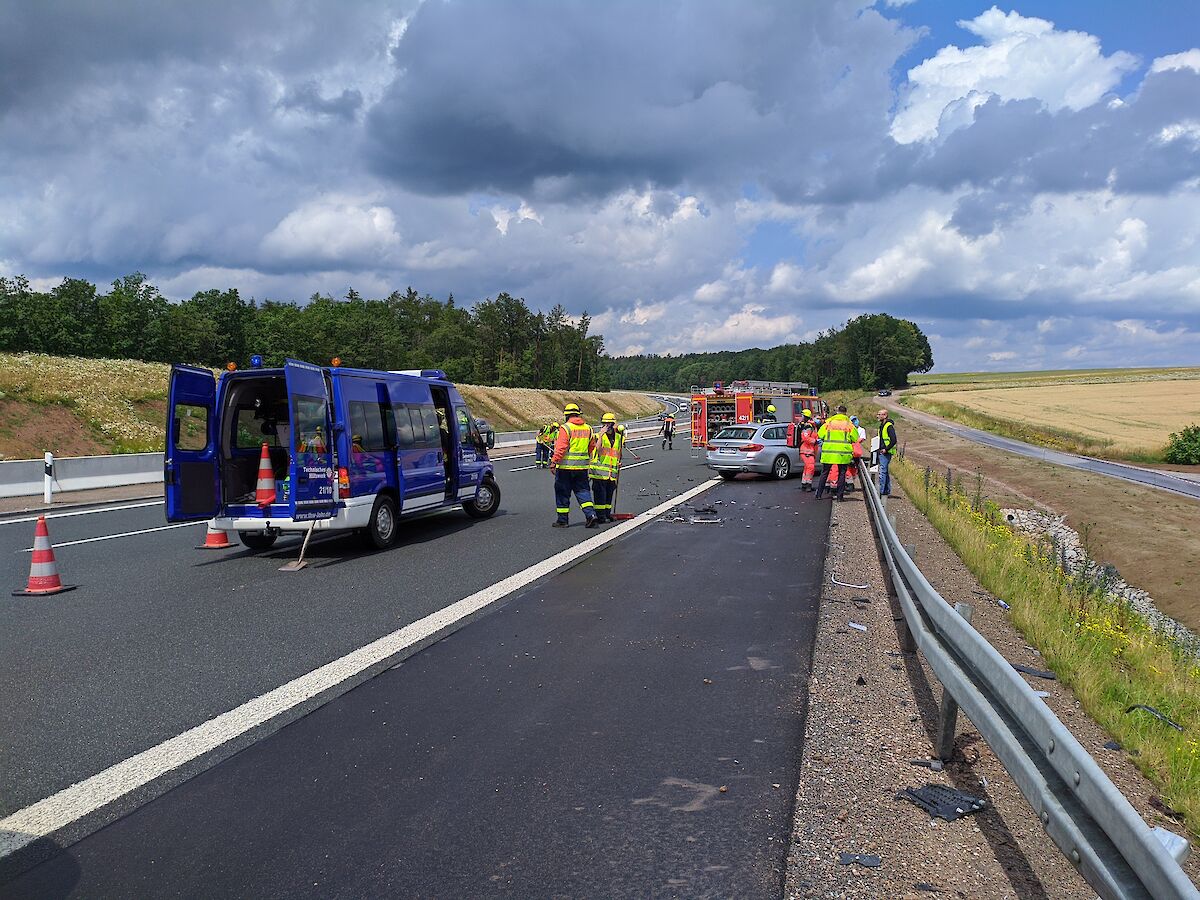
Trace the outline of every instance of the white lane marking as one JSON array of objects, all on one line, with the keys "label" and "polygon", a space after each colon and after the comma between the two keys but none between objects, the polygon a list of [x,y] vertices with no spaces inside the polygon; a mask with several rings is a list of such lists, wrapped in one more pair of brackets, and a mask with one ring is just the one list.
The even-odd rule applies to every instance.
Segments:
[{"label": "white lane marking", "polygon": [[534,469],[540,467],[535,464],[535,465],[524,466],[508,470],[508,474],[509,473],[524,471]]},{"label": "white lane marking", "polygon": [[0,525],[35,522],[43,515],[47,520],[55,519],[140,508],[149,506],[162,505],[164,501],[160,499],[151,501],[115,506],[103,507],[77,511],[54,512],[50,511],[42,514],[18,518],[0,520]]},{"label": "white lane marking", "polygon": [[[170,524],[163,526],[89,538],[72,541],[53,543],[55,548],[71,546],[126,537],[167,530],[201,525],[205,525],[206,521]],[[21,552],[32,552],[32,547]]]},{"label": "white lane marking", "polygon": [[0,859],[39,839],[51,834],[198,757],[413,646],[447,632],[457,622],[480,611],[529,584],[563,568],[722,482],[713,478],[638,515],[635,519],[616,525],[496,583],[197,726],[10,815],[0,821]]},{"label": "white lane marking", "polygon": [[654,458],[627,465],[622,464],[621,471],[624,471],[654,462]]}]

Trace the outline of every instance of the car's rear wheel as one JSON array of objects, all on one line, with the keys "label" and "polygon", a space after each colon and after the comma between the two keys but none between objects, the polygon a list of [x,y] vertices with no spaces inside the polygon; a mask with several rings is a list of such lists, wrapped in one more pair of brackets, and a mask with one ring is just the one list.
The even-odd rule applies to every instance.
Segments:
[{"label": "car's rear wheel", "polygon": [[775,458],[772,467],[773,476],[778,480],[786,479],[790,475],[791,469],[790,461],[787,456],[781,454]]},{"label": "car's rear wheel", "polygon": [[253,551],[263,551],[272,547],[278,536],[278,532],[274,530],[269,530],[265,531],[239,531],[239,537],[244,546]]},{"label": "car's rear wheel", "polygon": [[474,518],[480,519],[490,517],[498,510],[501,498],[501,493],[497,483],[492,478],[485,478],[481,483],[474,498],[463,503],[464,511]]},{"label": "car's rear wheel", "polygon": [[378,549],[384,549],[390,546],[394,541],[396,536],[397,518],[395,501],[388,495],[379,495],[376,500],[372,509],[370,521],[365,536],[369,544]]}]

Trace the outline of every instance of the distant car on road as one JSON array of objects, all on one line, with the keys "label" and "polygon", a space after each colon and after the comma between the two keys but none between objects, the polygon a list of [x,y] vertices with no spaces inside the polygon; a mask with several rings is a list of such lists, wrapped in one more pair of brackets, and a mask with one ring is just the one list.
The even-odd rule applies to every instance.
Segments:
[{"label": "distant car on road", "polygon": [[764,423],[729,426],[721,429],[706,445],[706,464],[724,479],[732,479],[742,472],[769,475],[777,479],[784,479],[800,468],[799,449],[787,446],[787,424]]},{"label": "distant car on road", "polygon": [[878,391],[878,396],[885,397],[893,395],[891,389],[883,389]]}]

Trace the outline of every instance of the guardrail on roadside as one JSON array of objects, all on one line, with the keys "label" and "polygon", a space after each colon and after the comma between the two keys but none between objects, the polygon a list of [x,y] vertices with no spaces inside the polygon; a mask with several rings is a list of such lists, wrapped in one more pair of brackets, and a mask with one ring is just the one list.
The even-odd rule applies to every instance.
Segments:
[{"label": "guardrail on roadside", "polygon": [[[902,546],[871,477],[860,478],[881,549],[904,616],[904,625],[948,694],[966,714],[1004,766],[1041,821],[1045,831],[1104,900],[1200,898],[1199,893],[1166,846],[1172,844],[1183,860],[1189,850],[1187,841],[1161,828],[1151,829],[1070,732],[1001,655],[957,610],[937,593]],[[953,710],[942,727],[953,730]]]}]

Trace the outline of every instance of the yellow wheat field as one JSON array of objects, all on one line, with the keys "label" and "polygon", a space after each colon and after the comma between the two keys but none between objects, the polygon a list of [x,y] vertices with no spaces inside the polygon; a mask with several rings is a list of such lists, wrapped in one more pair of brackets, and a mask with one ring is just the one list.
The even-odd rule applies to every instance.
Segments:
[{"label": "yellow wheat field", "polygon": [[948,402],[998,418],[1057,428],[1101,439],[1110,439],[1117,450],[1154,452],[1167,445],[1170,435],[1193,423],[1200,424],[1200,379],[1118,382],[1103,384],[1067,384],[922,393],[922,399]]}]

